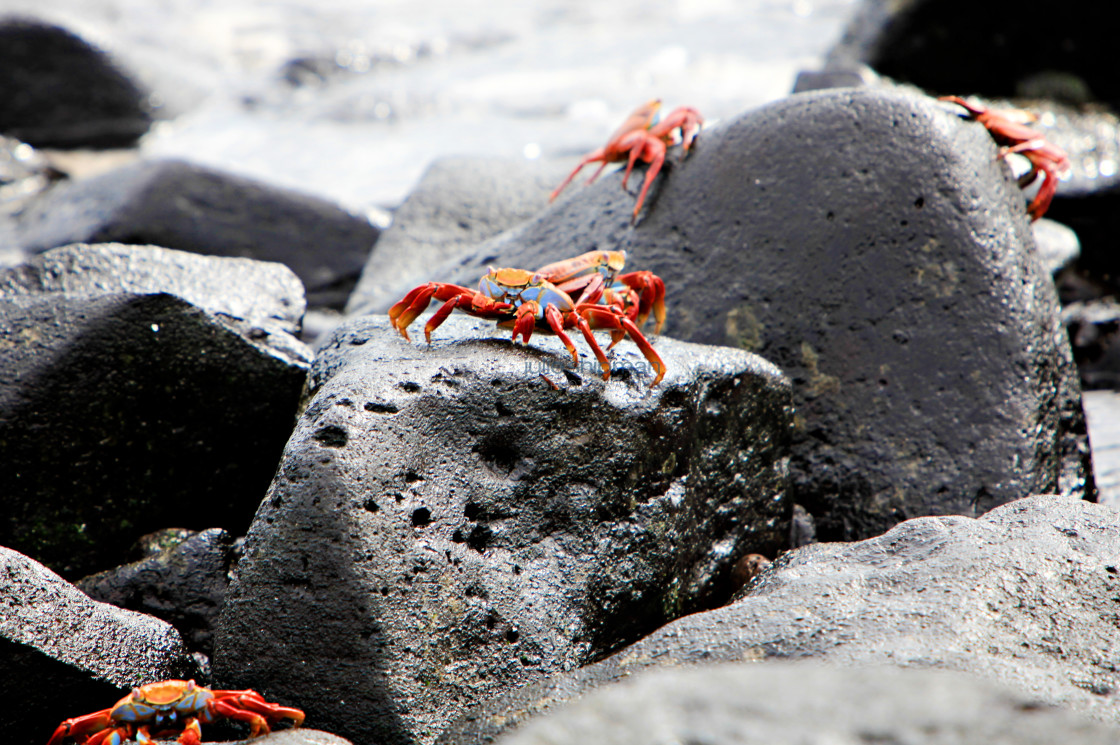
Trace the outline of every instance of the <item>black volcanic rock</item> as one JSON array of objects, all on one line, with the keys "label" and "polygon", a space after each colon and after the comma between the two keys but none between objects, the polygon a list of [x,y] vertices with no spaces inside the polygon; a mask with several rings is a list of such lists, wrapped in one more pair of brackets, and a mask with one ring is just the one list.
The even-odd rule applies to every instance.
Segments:
[{"label": "black volcanic rock", "polygon": [[577,370],[556,337],[536,333],[527,347],[510,342],[508,330],[455,314],[435,332],[431,347],[401,339],[384,317],[361,317],[342,325],[318,351],[304,412],[253,525],[217,629],[213,674],[222,687],[253,687],[267,681],[275,695],[303,708],[317,724],[359,742],[429,742],[466,706],[548,673],[585,664],[683,614],[720,603],[731,593],[735,561],[749,553],[773,555],[787,540],[791,507],[785,496],[790,418],[788,383],[772,365],[743,351],[653,339],[668,368],[664,381],[650,390],[643,359],[628,340],[615,347],[613,378],[604,384],[586,350]]}]

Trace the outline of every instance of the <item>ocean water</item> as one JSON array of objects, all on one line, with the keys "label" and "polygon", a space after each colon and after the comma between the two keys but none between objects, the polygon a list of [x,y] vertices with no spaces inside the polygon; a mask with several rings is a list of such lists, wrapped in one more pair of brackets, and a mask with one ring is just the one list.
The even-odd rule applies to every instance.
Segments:
[{"label": "ocean water", "polygon": [[634,106],[658,96],[668,108],[687,104],[699,108],[711,123],[787,95],[799,70],[816,69],[855,8],[856,0],[487,0],[268,0],[0,0],[0,13],[29,15],[62,25],[111,54],[148,91],[160,119],[140,144],[145,157],[178,157],[322,196],[360,213],[397,206],[435,157],[466,154],[532,158],[571,155],[599,146]]}]

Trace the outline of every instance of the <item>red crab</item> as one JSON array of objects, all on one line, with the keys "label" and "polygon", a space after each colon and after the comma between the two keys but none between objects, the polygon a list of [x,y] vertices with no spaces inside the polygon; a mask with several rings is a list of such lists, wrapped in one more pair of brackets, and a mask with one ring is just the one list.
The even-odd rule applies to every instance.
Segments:
[{"label": "red crab", "polygon": [[[431,334],[456,308],[474,316],[494,320],[502,327],[512,327],[514,341],[520,336],[527,344],[534,330],[557,334],[578,366],[578,354],[566,330],[577,327],[600,364],[604,381],[610,377],[610,364],[592,333],[593,328],[609,329],[612,335],[611,347],[628,334],[657,373],[650,387],[659,383],[667,371],[664,363],[639,328],[653,310],[659,331],[665,315],[663,282],[649,271],[618,275],[625,261],[625,252],[593,251],[577,257],[548,265],[535,272],[514,268],[492,268],[480,281],[478,290],[447,283],[431,282],[416,287],[387,311],[392,326],[408,339],[407,327],[427,308],[433,299],[444,302],[425,324],[425,337],[430,342]],[[536,325],[543,320],[546,325],[541,329]]]},{"label": "red crab", "polygon": [[111,708],[63,721],[57,728],[47,745],[59,745],[69,738],[83,745],[120,745],[134,738],[139,743],[149,743],[156,739],[177,734],[180,745],[201,745],[201,723],[210,723],[222,717],[249,723],[251,730],[250,737],[268,734],[275,723],[286,718],[298,727],[304,721],[304,713],[300,710],[266,702],[260,694],[252,690],[213,690],[196,685],[194,681],[168,680],[137,687]]},{"label": "red crab", "polygon": [[678,107],[662,120],[658,121],[661,99],[654,99],[635,110],[612,135],[606,145],[586,155],[573,171],[550,195],[550,201],[554,200],[585,166],[597,162],[602,164],[587,182],[592,184],[609,163],[628,161],[622,183],[625,191],[629,176],[635,164],[639,159],[649,164],[633,213],[632,222],[636,221],[649,188],[664,163],[667,147],[674,142],[675,134],[679,132],[683,150],[687,154],[703,122],[703,118],[696,109],[689,107]]},{"label": "red crab", "polygon": [[1038,220],[1047,210],[1057,189],[1058,177],[1070,169],[1070,164],[1067,154],[1060,148],[1046,141],[1041,134],[1025,125],[1038,120],[1034,114],[1021,110],[997,110],[970,103],[957,96],[943,96],[939,100],[947,101],[960,106],[968,112],[969,117],[984,125],[997,143],[1003,146],[1000,157],[1013,153],[1022,154],[1030,163],[1032,168],[1019,179],[1020,187],[1027,187],[1041,172],[1043,180],[1036,195],[1027,208],[1032,220]]}]

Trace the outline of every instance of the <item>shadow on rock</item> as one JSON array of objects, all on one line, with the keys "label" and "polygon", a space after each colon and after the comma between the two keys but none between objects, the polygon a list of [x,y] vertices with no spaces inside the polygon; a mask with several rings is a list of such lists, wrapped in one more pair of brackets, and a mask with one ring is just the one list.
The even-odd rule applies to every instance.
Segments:
[{"label": "shadow on rock", "polygon": [[616,347],[611,381],[573,369],[558,339],[538,333],[527,346],[510,343],[508,330],[457,315],[440,327],[430,347],[402,340],[383,317],[358,318],[338,328],[313,365],[309,400],[268,496],[257,515],[220,621],[214,663],[215,678],[225,687],[271,685],[270,695],[299,704],[316,724],[361,742],[429,743],[464,707],[543,675],[587,664],[680,615],[722,602],[732,588],[732,569],[746,553],[774,554],[787,540],[791,507],[785,495],[789,425],[789,385],[774,367],[745,352],[656,339],[669,370],[663,383],[651,390],[639,371],[644,360],[628,341]]},{"label": "shadow on rock", "polygon": [[563,702],[596,698],[592,690],[654,668],[777,658],[813,658],[836,665],[893,665],[946,668],[966,672],[1013,688],[1047,704],[1066,706],[1112,723],[1118,719],[1120,680],[1113,662],[1120,650],[1116,629],[1116,599],[1120,584],[1120,511],[1067,497],[1043,496],[1014,501],[976,519],[955,516],[919,518],[902,523],[882,536],[853,544],[816,544],[785,554],[758,577],[735,602],[723,608],[682,618],[597,664],[528,685],[474,709],[438,740],[443,745],[489,742]]}]

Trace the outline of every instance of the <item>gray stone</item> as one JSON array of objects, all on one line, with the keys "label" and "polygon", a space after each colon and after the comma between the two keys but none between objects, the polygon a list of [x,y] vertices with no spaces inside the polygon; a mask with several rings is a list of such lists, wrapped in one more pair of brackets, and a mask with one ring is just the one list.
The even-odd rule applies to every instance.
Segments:
[{"label": "gray stone", "polygon": [[606,174],[595,187],[573,188],[544,215],[480,245],[469,259],[430,271],[430,279],[472,285],[490,264],[531,268],[593,248],[628,251],[630,270],[649,269],[666,280],[669,315],[665,332],[679,339],[747,348],[777,364],[793,379],[797,421],[792,464],[795,501],[812,513],[821,541],[872,536],[911,516],[952,513],[974,516],[1017,497],[1056,491],[1090,496],[1093,491],[1077,380],[1051,279],[1038,261],[1022,193],[985,128],[928,98],[873,88],[800,93],[701,132],[687,159],[672,151],[635,227],[629,223],[634,197],[620,189],[620,172]]},{"label": "gray stone", "polygon": [[1075,263],[1080,254],[1080,242],[1076,233],[1067,226],[1049,219],[1043,218],[1032,223],[1032,228],[1035,244],[1044,267],[1054,276]]},{"label": "gray stone", "polygon": [[82,294],[130,293],[137,294],[166,293],[174,295],[210,313],[222,316],[226,323],[239,325],[277,350],[289,350],[292,357],[310,359],[310,352],[293,343],[288,337],[299,334],[306,305],[303,286],[292,270],[280,263],[241,258],[207,256],[149,245],[108,244],[74,244],[53,249],[32,257],[21,265],[0,270],[0,297],[51,293]]},{"label": "gray stone", "polygon": [[309,384],[309,397],[268,496],[257,513],[219,622],[214,663],[215,679],[224,687],[261,687],[303,709],[318,725],[360,742],[398,743],[431,742],[452,717],[474,702],[552,672],[589,663],[680,615],[721,602],[731,590],[731,568],[745,553],[773,554],[788,539],[787,456],[790,416],[788,384],[771,364],[742,351],[654,339],[669,369],[662,384],[650,389],[640,368],[644,360],[628,340],[616,347],[611,381],[581,367],[575,371],[557,338],[537,333],[528,346],[511,343],[508,330],[455,314],[434,333],[431,347],[402,339],[383,317],[359,317],[340,327],[320,350]]},{"label": "gray stone", "polygon": [[1115,743],[1120,737],[1120,728],[1042,704],[1030,695],[960,673],[881,667],[838,668],[805,662],[735,663],[696,669],[659,669],[593,692],[534,721],[497,741],[501,745],[648,745],[652,743],[702,743],[706,745],[778,745],[884,743],[915,745],[1048,745],[1059,742],[1081,745]]},{"label": "gray stone", "polygon": [[1115,388],[1120,387],[1120,302],[1114,297],[1071,303],[1062,310],[1062,318],[1068,332],[1075,360],[1078,364],[1082,385],[1086,389]]},{"label": "gray stone", "polygon": [[1110,390],[1085,391],[1085,407],[1091,440],[1093,446],[1095,478],[1100,491],[1100,502],[1116,509],[1120,509],[1120,393]]},{"label": "gray stone", "polygon": [[[241,535],[266,489],[291,426],[309,362],[309,350],[289,335],[302,310],[303,299],[292,274],[280,266],[212,257],[194,257],[151,247],[72,247],[44,255],[32,265],[0,271],[0,462],[0,542],[24,552],[71,578],[126,562],[127,549],[142,534],[173,525],[200,530],[217,526]],[[248,292],[215,283],[214,276],[243,281]]]},{"label": "gray stone", "polygon": [[727,607],[681,618],[599,663],[529,685],[489,702],[464,717],[441,738],[443,745],[483,742],[516,727],[549,708],[647,668],[777,658],[814,658],[837,665],[885,664],[952,669],[1008,685],[1048,704],[1065,706],[1114,723],[1120,720],[1120,684],[1117,598],[1120,594],[1120,510],[1059,496],[1037,496],[1006,504],[977,519],[953,516],[919,518],[902,523],[882,536],[851,544],[815,544],[782,555]]},{"label": "gray stone", "polygon": [[94,601],[42,565],[19,553],[0,546],[0,671],[0,701],[0,724],[4,742],[16,745],[43,745],[61,720],[102,709],[116,701],[128,688],[168,678],[190,678],[199,672],[176,630],[161,620]]},{"label": "gray stone", "polygon": [[149,128],[151,120],[146,94],[106,55],[64,29],[35,19],[8,17],[0,20],[0,93],[0,132],[17,138],[38,147],[78,148],[85,147],[123,147],[133,145]]},{"label": "gray stone", "polygon": [[170,623],[182,634],[190,650],[211,657],[213,631],[228,584],[228,574],[234,560],[233,539],[227,531],[217,528],[198,533],[148,558],[83,578],[74,584],[95,600],[154,616]]},{"label": "gray stone", "polygon": [[971,4],[966,0],[864,0],[851,18],[840,40],[826,55],[826,69],[847,69],[864,62],[877,72],[939,94],[979,94],[992,97],[1046,98],[1079,105],[1094,101],[1110,104],[1114,110],[1120,99],[1120,85],[1111,71],[1114,65],[1111,50],[1115,32],[1106,24],[1087,22],[1085,6],[1075,3],[1056,5],[1045,0],[1021,0],[1013,8]]},{"label": "gray stone", "polygon": [[106,243],[152,244],[202,254],[248,258],[284,263],[302,280],[312,304],[341,307],[379,233],[365,218],[359,218],[322,199],[175,160],[136,162],[84,180],[61,183],[25,207],[10,229],[18,246],[30,254],[73,243]]},{"label": "gray stone", "polygon": [[567,161],[535,161],[469,157],[451,157],[438,160],[431,165],[406,201],[395,211],[392,224],[378,241],[347,304],[347,312],[352,314],[377,309],[383,310],[400,298],[393,295],[402,284],[418,285],[428,281],[431,270],[446,261],[468,254],[470,247],[532,218],[547,206],[549,193],[573,165]]}]

